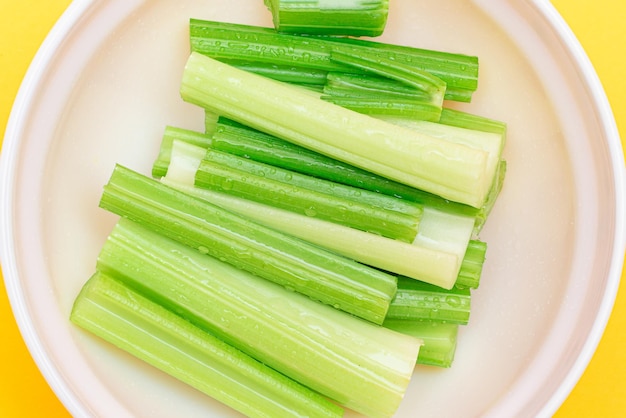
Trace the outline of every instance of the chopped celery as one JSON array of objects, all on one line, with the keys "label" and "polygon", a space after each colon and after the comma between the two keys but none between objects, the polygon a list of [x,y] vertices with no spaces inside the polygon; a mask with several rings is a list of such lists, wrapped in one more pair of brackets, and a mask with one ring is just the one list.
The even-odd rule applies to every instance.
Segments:
[{"label": "chopped celery", "polygon": [[256,201],[312,217],[326,220],[392,238],[410,242],[415,239],[423,207],[412,202],[309,176],[251,160],[231,154],[209,149],[199,166],[195,179],[195,184],[201,187]]},{"label": "chopped celery", "polygon": [[101,207],[121,216],[126,217],[193,248],[197,251],[208,254],[315,299],[373,322],[381,324],[396,289],[396,278],[288,235],[258,224],[224,209],[188,195],[117,164],[104,190],[100,202]]},{"label": "chopped celery", "polygon": [[454,288],[445,290],[437,286],[400,276],[398,280],[398,290],[391,304],[385,321],[390,319],[419,320],[427,320],[467,325],[470,316],[471,298],[469,289]]},{"label": "chopped celery", "polygon": [[185,182],[179,172],[187,173],[196,168],[199,162],[190,162],[196,152],[193,145],[175,141],[172,153],[172,160],[168,174],[162,181],[166,184],[243,216],[248,217],[259,223],[323,247],[367,265],[444,287],[450,287],[457,281],[460,274],[457,256],[445,252],[410,244],[325,221],[313,218],[226,194],[194,187],[191,175]]},{"label": "chopped celery", "polygon": [[418,364],[448,368],[452,365],[455,355],[457,347],[459,324],[434,322],[430,321],[418,321],[395,319],[385,320],[384,326],[388,328],[423,340],[424,344],[420,350],[417,361]]},{"label": "chopped celery", "polygon": [[205,148],[209,147],[211,143],[211,139],[210,135],[186,129],[170,126],[166,126],[161,142],[161,144],[158,155],[153,164],[152,169],[152,177],[159,178],[165,176],[170,162],[172,145],[174,140],[179,140]]},{"label": "chopped celery", "polygon": [[[353,50],[358,47],[360,56],[379,57],[383,59],[394,59],[412,65],[418,70],[428,72],[446,82],[446,99],[469,102],[478,82],[478,59],[474,56],[395,45],[360,39],[336,37],[322,37],[302,36],[277,33],[274,29],[248,25],[190,19],[190,42],[192,52],[197,52],[236,66],[253,64],[258,68],[265,65],[269,67],[278,66],[326,71],[353,72],[350,67],[331,61],[330,56],[331,51],[343,49]],[[321,81],[315,72],[307,83],[317,83]],[[300,76],[307,76],[306,71],[302,71]]]},{"label": "chopped celery", "polygon": [[130,287],[203,329],[281,373],[353,410],[372,417],[389,417],[393,415],[402,399],[412,374],[416,362],[421,341],[349,315],[208,256],[126,220],[122,219],[110,234],[98,258],[97,269],[103,273],[116,276]]},{"label": "chopped celery", "polygon": [[[220,118],[218,123],[207,128],[214,133],[212,140],[212,148],[305,174],[350,185],[368,190],[402,198],[419,204],[462,215],[475,217],[476,221],[475,229],[477,233],[483,225],[487,215],[485,211],[486,206],[479,209],[447,200],[429,193],[385,178],[291,143],[249,128],[225,118]],[[490,195],[489,201],[495,200],[495,196]]]},{"label": "chopped celery", "polygon": [[507,125],[503,122],[477,115],[449,108],[443,108],[439,123],[470,129],[499,134],[506,138],[507,129]]},{"label": "chopped celery", "polygon": [[302,416],[343,417],[343,409],[318,394],[195,326],[186,320],[136,292],[121,282],[97,271],[86,283],[75,300],[70,319],[75,324],[238,411],[250,417]]},{"label": "chopped celery", "polygon": [[379,115],[433,121],[438,121],[441,113],[441,107],[430,103],[418,102],[408,99],[401,99],[384,96],[358,97],[321,95],[322,99],[339,106],[364,114],[375,116]]},{"label": "chopped celery", "polygon": [[487,245],[485,242],[477,240],[471,240],[468,245],[462,262],[460,271],[455,286],[473,289],[479,288],[483,267],[486,257]]},{"label": "chopped celery", "polygon": [[185,68],[181,88],[181,94],[184,100],[252,127],[400,182],[441,196],[445,198],[478,207],[482,206],[489,192],[494,177],[488,171],[490,158],[487,152],[464,145],[449,142],[342,108],[297,90],[288,85],[242,71],[197,53],[191,53]]},{"label": "chopped celery", "polygon": [[365,36],[378,36],[382,34],[386,25],[388,14],[388,0],[277,0],[265,0],[265,4],[271,12],[275,28],[280,32],[307,34]]},{"label": "chopped celery", "polygon": [[331,53],[331,61],[340,63],[351,67],[358,68],[366,73],[372,73],[393,80],[397,81],[404,85],[412,87],[416,90],[425,93],[428,102],[442,107],[446,88],[446,82],[426,71],[420,70],[410,66],[406,63],[397,61],[395,58],[373,57],[363,55],[361,49],[351,50],[344,48],[339,50],[333,50]]}]

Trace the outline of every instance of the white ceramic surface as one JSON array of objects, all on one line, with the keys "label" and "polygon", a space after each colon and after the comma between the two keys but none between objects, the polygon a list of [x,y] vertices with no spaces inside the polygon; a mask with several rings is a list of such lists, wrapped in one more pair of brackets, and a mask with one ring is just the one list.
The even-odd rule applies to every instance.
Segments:
[{"label": "white ceramic surface", "polygon": [[[606,99],[592,67],[573,36],[547,0],[445,0],[433,1],[393,0],[384,41],[479,55],[481,62],[480,87],[472,103],[458,107],[509,123],[509,135],[505,155],[510,165],[504,191],[481,237],[490,244],[482,284],[474,296],[471,323],[462,329],[454,366],[446,370],[418,366],[398,417],[548,416],[561,404],[584,370],[601,336],[615,298],[624,254],[624,163],[617,131]],[[97,208],[101,190],[116,161],[148,174],[165,124],[202,129],[202,112],[180,100],[177,89],[188,50],[186,23],[192,17],[271,26],[271,17],[260,1],[75,0],[49,36],[29,70],[11,116],[2,151],[0,191],[2,267],[13,310],[31,352],[54,390],[73,415],[106,417],[239,416],[227,408],[73,327],[68,318],[74,297],[94,269],[96,256],[116,217]]]}]

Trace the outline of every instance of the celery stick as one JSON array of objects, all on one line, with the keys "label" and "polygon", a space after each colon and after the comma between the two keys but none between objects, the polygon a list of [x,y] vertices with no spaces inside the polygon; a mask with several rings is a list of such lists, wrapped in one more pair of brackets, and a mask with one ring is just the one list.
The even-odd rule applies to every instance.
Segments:
[{"label": "celery stick", "polygon": [[392,319],[415,320],[427,320],[467,325],[470,316],[471,298],[469,289],[452,288],[448,290],[405,277],[398,276],[398,290],[391,304],[385,321]]},{"label": "celery stick", "polygon": [[[412,64],[416,69],[430,73],[446,82],[446,99],[470,102],[473,91],[477,89],[478,69],[478,60],[475,56],[387,44],[379,42],[349,38],[300,36],[276,33],[274,29],[247,25],[192,19],[190,23],[190,37],[191,51],[200,53],[225,62],[229,62],[236,66],[240,63],[254,63],[258,65],[277,66],[290,66],[325,71],[353,72],[351,68],[331,61],[329,52],[346,47],[353,49],[358,47],[362,56],[378,56],[384,59],[394,58],[403,62]],[[314,75],[310,82],[320,81]]]},{"label": "celery stick", "polygon": [[175,141],[172,153],[172,161],[167,176],[161,180],[165,184],[212,203],[225,209],[249,218],[259,223],[323,247],[367,265],[393,273],[403,275],[444,287],[451,287],[460,275],[457,256],[448,253],[410,244],[325,221],[298,214],[230,195],[200,188],[193,186],[193,178],[183,182],[178,172],[186,173],[198,166],[198,162],[191,162],[191,156],[196,155],[195,146]]},{"label": "celery stick", "polygon": [[218,258],[315,299],[376,323],[382,323],[390,302],[396,290],[396,279],[392,276],[256,223],[211,204],[183,193],[117,164],[99,202],[102,208],[135,221],[201,252]]},{"label": "celery stick", "polygon": [[97,268],[104,273],[114,275],[139,292],[205,330],[283,374],[353,410],[372,417],[390,417],[396,411],[411,377],[421,342],[414,338],[359,319],[222,262],[135,224],[121,220],[109,236],[98,258]]},{"label": "celery stick", "polygon": [[384,326],[395,331],[421,339],[425,343],[420,349],[417,361],[418,364],[448,368],[452,366],[456,351],[459,325],[458,324],[444,323],[428,321],[416,321],[396,319],[385,320]]},{"label": "celery stick", "polygon": [[484,203],[493,180],[488,171],[489,156],[485,151],[439,139],[348,110],[296,90],[288,85],[239,70],[197,53],[191,53],[184,71],[181,92],[183,99],[252,127],[400,182],[441,196],[445,198],[478,207]]},{"label": "celery stick", "polygon": [[186,129],[170,126],[166,126],[161,142],[161,144],[158,155],[153,164],[152,171],[152,177],[159,178],[165,176],[167,172],[171,155],[172,144],[174,140],[179,140],[205,148],[209,147],[211,143],[211,139],[209,135]]},{"label": "celery stick", "polygon": [[274,26],[279,32],[307,34],[364,36],[378,36],[382,34],[386,25],[388,14],[388,0],[337,0],[333,1],[325,0],[265,0],[266,5],[272,14]]},{"label": "celery stick", "polygon": [[343,96],[337,96],[321,95],[322,99],[339,106],[364,114],[375,116],[379,115],[431,121],[435,122],[439,120],[441,112],[441,107],[430,103],[423,102],[419,102],[409,99],[402,99],[386,96],[373,96],[369,97],[361,96],[357,97]]},{"label": "celery stick", "polygon": [[304,386],[288,378],[237,349],[227,344],[105,274],[96,272],[83,287],[74,303],[70,318],[73,323],[127,352],[240,412],[250,417],[304,416],[343,417],[343,409]]},{"label": "celery stick", "polygon": [[331,61],[338,62],[345,65],[359,69],[367,73],[372,73],[393,80],[397,81],[404,85],[412,87],[416,90],[423,92],[427,95],[428,102],[442,107],[446,88],[446,82],[426,71],[417,69],[405,63],[397,61],[396,58],[374,57],[363,55],[361,49],[350,50],[346,48],[331,51]]},{"label": "celery stick", "polygon": [[423,207],[414,203],[352,187],[319,179],[215,150],[208,150],[196,173],[195,182],[197,186],[256,201],[312,217],[326,220],[395,239],[410,242],[415,239]]},{"label": "celery stick", "polygon": [[480,281],[484,264],[486,259],[487,243],[477,240],[470,240],[469,245],[468,245],[462,262],[460,271],[455,284],[457,287],[475,289],[479,287]]},{"label": "celery stick", "polygon": [[439,123],[470,129],[499,134],[506,138],[507,128],[506,123],[492,119],[462,111],[449,108],[443,108]]}]

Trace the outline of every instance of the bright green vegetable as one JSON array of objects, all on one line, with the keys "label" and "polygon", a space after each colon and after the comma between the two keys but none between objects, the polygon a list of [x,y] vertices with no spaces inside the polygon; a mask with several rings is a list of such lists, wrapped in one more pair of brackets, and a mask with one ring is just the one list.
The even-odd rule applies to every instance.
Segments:
[{"label": "bright green vegetable", "polygon": [[195,184],[200,187],[222,192],[309,216],[330,221],[387,237],[412,243],[416,235],[423,210],[421,206],[415,203],[294,172],[227,153],[209,149],[199,166],[195,178]]},{"label": "bright green vegetable", "polygon": [[[238,124],[225,118],[220,118],[217,123],[210,121],[207,126],[208,131],[213,132],[211,148],[215,149],[305,174],[404,199],[444,211],[475,218],[475,233],[480,231],[499,193],[505,171],[498,172],[497,181],[493,186],[486,203],[480,209],[447,200],[427,192],[396,182],[291,143]],[[504,163],[502,161],[499,170],[503,168]]]},{"label": "bright green vegetable", "polygon": [[271,75],[277,69],[282,68],[277,79],[285,81],[284,72],[297,73],[298,83],[325,83],[319,72],[334,71],[352,73],[354,69],[330,60],[331,51],[352,51],[363,57],[378,58],[385,60],[392,59],[414,66],[417,70],[427,72],[447,83],[445,99],[469,102],[478,82],[478,59],[474,56],[395,45],[355,38],[301,36],[277,33],[274,29],[248,25],[190,19],[190,38],[191,50],[235,66],[252,70],[270,67],[262,75]]},{"label": "bright green vegetable", "polygon": [[449,290],[445,290],[437,286],[400,276],[398,280],[398,290],[391,304],[385,321],[392,319],[415,320],[413,321],[427,320],[465,325],[469,322],[471,303],[470,289],[453,288]]},{"label": "bright green vegetable", "polygon": [[435,138],[336,106],[286,85],[240,70],[193,52],[189,57],[183,76],[181,94],[184,100],[252,127],[400,182],[441,196],[445,198],[478,207],[483,206],[495,174],[489,172],[491,158],[485,151]]},{"label": "bright green vegetable", "polygon": [[279,32],[310,34],[365,36],[378,36],[382,34],[386,25],[388,14],[388,0],[265,0],[266,5],[272,14],[274,26]]},{"label": "bright green vegetable", "polygon": [[385,320],[384,326],[395,331],[421,339],[424,343],[420,350],[417,361],[418,364],[448,368],[452,366],[457,347],[459,325],[457,324],[426,321],[416,321],[396,319]]},{"label": "bright green vegetable", "polygon": [[119,165],[114,170],[103,192],[100,202],[101,207],[119,215],[130,219],[193,248],[197,251],[210,255],[327,304],[378,324],[382,323],[391,300],[396,290],[396,279],[392,276],[335,254],[303,241],[258,224],[224,209],[188,195]]},{"label": "bright green vegetable", "polygon": [[[170,162],[172,145],[174,140],[180,140],[204,148],[208,148],[211,143],[211,135],[205,134],[190,130],[171,126],[166,126],[161,142],[161,144],[158,155],[153,164],[152,171],[152,177],[159,178],[165,176]],[[217,122],[216,117],[213,121]],[[207,119],[207,124],[209,123]]]},{"label": "bright green vegetable", "polygon": [[456,287],[475,289],[479,287],[480,281],[482,274],[484,263],[486,259],[487,243],[477,240],[471,240],[468,245],[462,263],[459,274],[455,283]]},{"label": "bright green vegetable", "polygon": [[185,246],[131,222],[120,222],[109,236],[98,258],[97,269],[105,273],[117,277],[129,286],[164,307],[281,373],[357,412],[373,417],[392,417],[402,399],[413,371],[421,342],[416,339],[357,318],[322,304]]},{"label": "bright green vegetable", "polygon": [[343,409],[304,386],[288,378],[201,329],[130,288],[121,282],[97,271],[87,282],[74,302],[71,317],[73,323],[94,334],[221,402],[250,417],[302,416],[343,417]]}]

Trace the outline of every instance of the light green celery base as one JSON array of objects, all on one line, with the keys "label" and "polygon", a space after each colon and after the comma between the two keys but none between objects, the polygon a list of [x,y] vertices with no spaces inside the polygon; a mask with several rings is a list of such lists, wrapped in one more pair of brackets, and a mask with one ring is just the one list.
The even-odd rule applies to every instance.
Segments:
[{"label": "light green celery base", "polygon": [[194,326],[187,321],[141,295],[109,276],[96,272],[87,282],[76,299],[71,314],[71,321],[75,324],[223,403],[250,417],[306,416],[343,417],[343,410],[318,394],[277,372],[231,346]]},{"label": "light green celery base", "polygon": [[219,261],[122,219],[111,233],[98,258],[97,268],[103,272],[114,275],[156,302],[276,370],[351,409],[372,417],[389,417],[394,414],[408,385],[419,351],[419,340],[361,320]]}]

